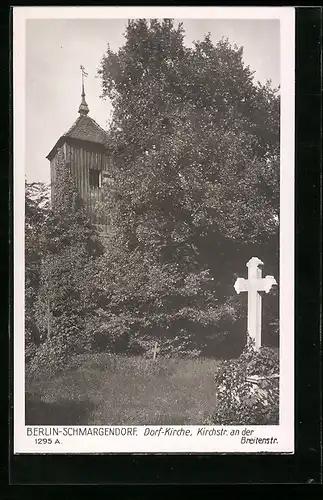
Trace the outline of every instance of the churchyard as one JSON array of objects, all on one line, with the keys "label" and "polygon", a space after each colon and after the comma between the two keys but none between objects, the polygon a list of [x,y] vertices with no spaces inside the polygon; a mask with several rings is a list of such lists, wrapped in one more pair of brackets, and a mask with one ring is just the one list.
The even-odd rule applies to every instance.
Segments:
[{"label": "churchyard", "polygon": [[[249,334],[246,347],[238,359],[224,362],[214,359],[178,359],[159,356],[158,342],[155,343],[150,356],[125,356],[102,353],[74,356],[60,375],[45,377],[32,377],[27,384],[26,411],[26,424],[73,425],[79,424],[88,425],[181,425],[222,424],[239,423],[229,420],[240,416],[231,417],[231,413],[236,408],[238,414],[245,405],[250,408],[255,407],[255,414],[264,407],[269,407],[269,423],[278,423],[271,414],[272,406],[277,412],[279,404],[279,370],[278,357],[265,366],[272,352],[262,348],[261,328],[262,310],[262,298],[259,292],[269,293],[273,285],[278,285],[273,275],[262,278],[262,260],[254,257],[247,262],[248,279],[238,278],[233,286],[237,293],[244,291],[248,293],[247,327]],[[255,415],[252,423],[258,423]],[[220,409],[216,407],[220,401]]]},{"label": "churchyard", "polygon": [[[109,99],[113,110],[108,130],[102,129],[90,114],[84,78],[94,78],[81,64],[81,99],[76,120],[64,135],[52,137],[52,148],[47,155],[51,186],[50,197],[43,183],[26,183],[25,236],[25,315],[26,421],[30,424],[237,424],[277,424],[279,411],[279,296],[280,94],[270,81],[256,82],[252,68],[244,62],[243,49],[225,38],[214,41],[209,33],[189,47],[185,43],[185,26],[174,20],[137,20],[127,22],[122,47],[106,51],[96,72],[101,82],[102,97]],[[262,264],[268,275],[262,276]]]}]

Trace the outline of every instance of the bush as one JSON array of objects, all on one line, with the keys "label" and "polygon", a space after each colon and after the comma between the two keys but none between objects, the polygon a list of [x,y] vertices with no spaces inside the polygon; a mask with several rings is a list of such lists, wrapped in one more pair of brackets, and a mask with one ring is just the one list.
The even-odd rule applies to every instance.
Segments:
[{"label": "bush", "polygon": [[[215,381],[218,393],[216,410],[206,423],[214,425],[278,425],[279,421],[279,378],[269,378],[273,375],[279,374],[279,356],[277,351],[263,346],[257,353],[254,349],[253,342],[249,337],[246,346],[238,359],[223,362],[215,376]],[[261,376],[260,380],[256,383],[249,380],[249,376]]]},{"label": "bush", "polygon": [[183,328],[179,333],[179,334],[172,338],[162,337],[155,337],[148,335],[144,337],[139,337],[133,342],[133,346],[135,346],[139,352],[139,346],[142,350],[142,354],[145,358],[152,359],[155,345],[157,340],[157,356],[159,357],[177,359],[195,359],[199,357],[201,353],[201,350],[197,348],[196,343],[192,342],[189,334]]},{"label": "bush", "polygon": [[53,377],[65,369],[66,364],[69,357],[69,349],[57,338],[52,338],[54,339],[47,340],[38,347],[30,361],[26,366],[26,380],[29,381],[33,379],[48,379]]},{"label": "bush", "polygon": [[26,342],[25,345],[25,363],[28,365],[34,357],[37,351],[37,346],[35,343],[31,342]]}]

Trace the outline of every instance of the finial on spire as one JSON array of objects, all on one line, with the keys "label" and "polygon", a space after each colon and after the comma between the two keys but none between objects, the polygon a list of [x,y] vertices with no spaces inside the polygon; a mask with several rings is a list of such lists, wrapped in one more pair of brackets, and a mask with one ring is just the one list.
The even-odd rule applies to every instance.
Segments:
[{"label": "finial on spire", "polygon": [[79,107],[79,113],[82,115],[86,115],[89,113],[89,109],[85,99],[84,82],[84,77],[87,77],[88,75],[89,74],[85,72],[85,70],[84,66],[80,66],[82,78],[82,93],[81,95],[82,99],[81,103]]}]

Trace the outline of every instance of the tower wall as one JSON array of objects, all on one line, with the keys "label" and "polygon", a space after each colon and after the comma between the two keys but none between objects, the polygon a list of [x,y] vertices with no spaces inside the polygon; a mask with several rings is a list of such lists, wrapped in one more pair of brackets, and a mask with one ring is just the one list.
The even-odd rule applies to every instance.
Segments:
[{"label": "tower wall", "polygon": [[[81,197],[93,223],[106,225],[106,219],[98,216],[96,209],[96,204],[102,200],[102,187],[96,187],[90,186],[90,170],[95,170],[101,172],[108,172],[109,168],[109,158],[106,152],[92,144],[65,142],[62,146],[66,162],[69,167],[76,186],[77,190]],[[54,203],[55,197],[56,165],[57,153],[50,161],[51,179],[51,191],[52,203]]]}]

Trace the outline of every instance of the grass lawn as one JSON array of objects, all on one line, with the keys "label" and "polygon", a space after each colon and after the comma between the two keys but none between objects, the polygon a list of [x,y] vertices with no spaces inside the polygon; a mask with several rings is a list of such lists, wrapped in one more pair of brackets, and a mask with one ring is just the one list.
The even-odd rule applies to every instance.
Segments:
[{"label": "grass lawn", "polygon": [[189,360],[158,358],[154,361],[140,357],[112,356],[108,354],[79,356],[71,361],[70,366],[63,375],[45,380],[32,380],[26,387],[26,425],[152,425],[183,424],[192,425],[203,424],[206,417],[213,413],[216,402],[214,375],[220,362],[213,359],[195,359]]}]

